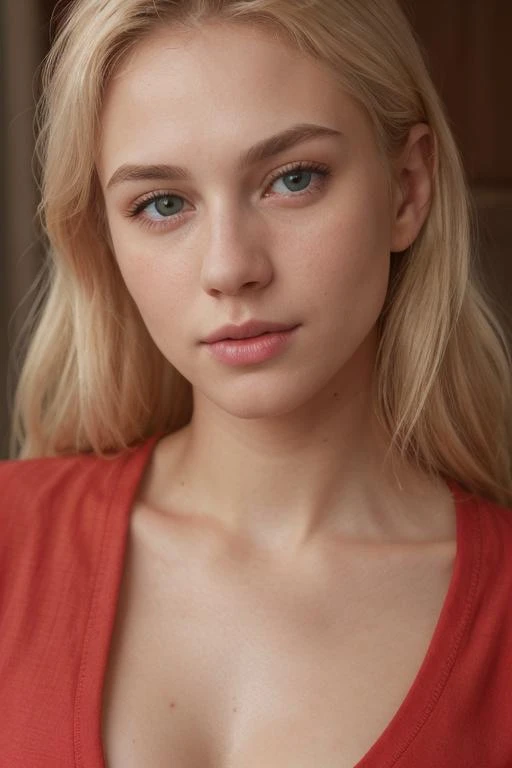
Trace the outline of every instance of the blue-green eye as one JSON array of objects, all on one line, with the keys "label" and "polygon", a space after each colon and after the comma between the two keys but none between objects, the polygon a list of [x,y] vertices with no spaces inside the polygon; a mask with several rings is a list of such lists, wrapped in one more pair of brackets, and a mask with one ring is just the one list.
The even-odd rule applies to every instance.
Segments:
[{"label": "blue-green eye", "polygon": [[[288,183],[293,187],[288,191],[297,192],[303,191],[309,187],[311,183],[312,173],[305,171],[293,171],[277,179],[277,181],[283,180],[284,184],[289,182],[286,180],[292,180]],[[302,188],[296,189],[297,185]]]},{"label": "blue-green eye", "polygon": [[[138,218],[143,226],[150,228],[165,227],[168,221],[179,221],[183,217],[182,208],[184,200],[181,196],[166,192],[153,192],[135,204],[126,214],[131,218]],[[325,164],[301,162],[281,170],[270,179],[267,188],[271,188],[278,181],[285,184],[285,193],[282,197],[297,197],[307,194],[312,194],[324,185],[331,172]],[[311,184],[313,176],[319,176],[320,180],[313,185]],[[293,193],[298,194],[286,194],[286,191]]]},{"label": "blue-green eye", "polygon": [[176,210],[177,206],[176,201],[182,199],[178,196],[174,195],[167,195],[163,196],[160,196],[154,199],[151,204],[154,206],[154,210],[160,215],[164,217],[175,215],[176,213],[180,213],[180,210]]}]

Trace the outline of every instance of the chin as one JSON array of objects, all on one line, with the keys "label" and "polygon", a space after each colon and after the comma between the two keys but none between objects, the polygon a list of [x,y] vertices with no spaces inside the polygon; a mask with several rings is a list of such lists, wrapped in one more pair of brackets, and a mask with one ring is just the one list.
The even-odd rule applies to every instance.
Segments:
[{"label": "chin", "polygon": [[265,387],[262,382],[251,382],[250,386],[244,387],[242,381],[232,387],[225,385],[222,391],[210,392],[205,389],[200,390],[203,396],[216,406],[234,417],[246,420],[266,419],[284,416],[311,406],[311,401],[318,392],[318,387],[298,386],[299,381],[296,374],[288,374],[282,381],[269,383]]}]

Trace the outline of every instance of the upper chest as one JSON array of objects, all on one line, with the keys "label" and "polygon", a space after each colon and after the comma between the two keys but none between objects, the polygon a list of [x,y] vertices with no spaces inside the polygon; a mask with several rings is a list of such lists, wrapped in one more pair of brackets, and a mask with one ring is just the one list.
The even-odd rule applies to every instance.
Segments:
[{"label": "upper chest", "polygon": [[367,557],[328,550],[312,552],[294,567],[243,553],[213,551],[205,537],[177,533],[174,544],[154,536],[143,516],[133,515],[122,586],[103,693],[102,738],[108,768],[169,768],[312,768],[353,768],[384,731],[409,690],[425,656],[449,586],[455,553],[455,542],[432,548],[389,551]]}]

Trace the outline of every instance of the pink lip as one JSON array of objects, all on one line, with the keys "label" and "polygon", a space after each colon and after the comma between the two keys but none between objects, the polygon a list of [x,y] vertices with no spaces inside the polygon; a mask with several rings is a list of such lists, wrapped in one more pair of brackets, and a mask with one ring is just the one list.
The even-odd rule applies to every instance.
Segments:
[{"label": "pink lip", "polygon": [[205,338],[203,342],[211,344],[223,340],[236,340],[261,336],[261,334],[288,331],[297,326],[269,321],[251,320],[239,326],[233,325],[225,325]]},{"label": "pink lip", "polygon": [[207,348],[210,354],[219,361],[232,366],[236,366],[259,363],[274,357],[284,350],[290,342],[298,326],[288,330],[263,334],[252,338],[234,339],[225,339],[208,344]]}]

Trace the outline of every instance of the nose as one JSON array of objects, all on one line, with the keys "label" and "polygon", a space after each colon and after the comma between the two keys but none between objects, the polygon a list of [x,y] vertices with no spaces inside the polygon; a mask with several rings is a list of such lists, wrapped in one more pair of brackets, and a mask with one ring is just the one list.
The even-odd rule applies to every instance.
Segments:
[{"label": "nose", "polygon": [[218,216],[211,226],[203,252],[201,272],[201,285],[204,291],[212,296],[227,295],[235,295],[244,290],[260,290],[269,284],[273,277],[273,265],[269,254],[265,249],[266,240],[261,230],[261,222],[248,222],[248,215],[241,214],[239,210],[235,213],[233,209]]}]

